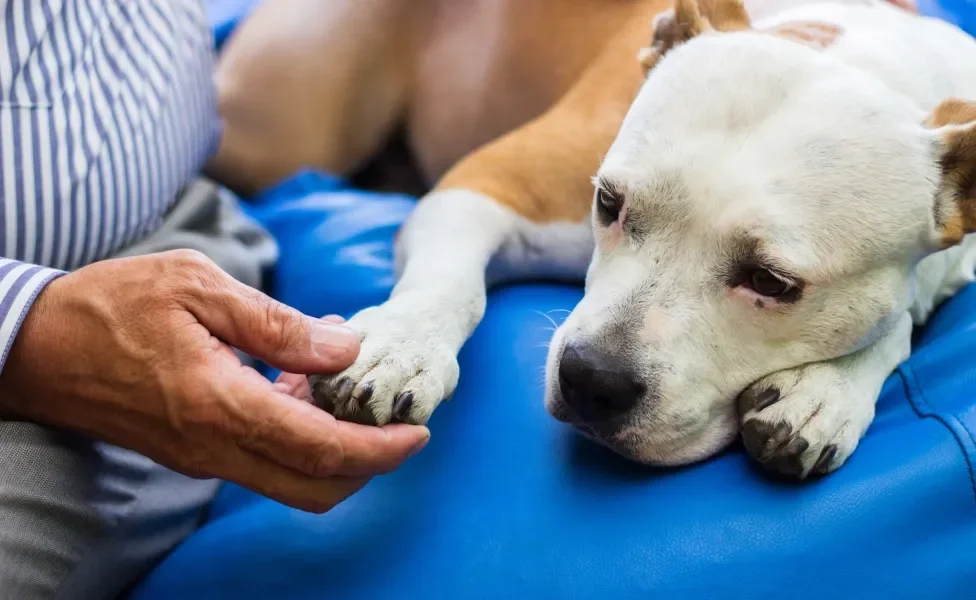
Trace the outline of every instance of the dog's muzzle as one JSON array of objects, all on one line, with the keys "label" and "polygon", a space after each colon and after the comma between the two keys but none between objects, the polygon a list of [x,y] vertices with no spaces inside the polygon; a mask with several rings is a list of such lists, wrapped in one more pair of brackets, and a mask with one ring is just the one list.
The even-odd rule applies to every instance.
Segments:
[{"label": "dog's muzzle", "polygon": [[569,342],[564,349],[558,365],[559,388],[564,401],[581,420],[588,423],[602,423],[623,417],[630,413],[647,391],[647,387],[625,361],[607,352],[585,343]]}]

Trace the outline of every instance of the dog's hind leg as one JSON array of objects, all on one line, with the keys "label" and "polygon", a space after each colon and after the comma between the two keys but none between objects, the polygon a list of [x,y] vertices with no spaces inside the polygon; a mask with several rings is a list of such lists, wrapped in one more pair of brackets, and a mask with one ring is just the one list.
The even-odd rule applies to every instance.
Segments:
[{"label": "dog's hind leg", "polygon": [[220,109],[225,129],[220,151],[208,167],[209,175],[242,193],[254,193],[307,166],[340,175],[348,175],[380,149],[402,116],[413,60],[418,2],[408,0],[266,0],[230,39],[219,61],[216,76]]},{"label": "dog's hind leg", "polygon": [[425,423],[441,400],[452,395],[458,380],[457,353],[480,321],[485,310],[487,284],[529,279],[583,279],[593,251],[589,218],[593,189],[589,180],[612,141],[639,86],[642,73],[634,56],[646,33],[646,20],[639,20],[634,30],[617,38],[562,101],[538,119],[473,153],[444,177],[436,189],[424,198],[401,232],[397,245],[401,276],[387,303],[358,313],[349,321],[362,335],[362,349],[356,362],[341,374],[310,377],[315,402],[341,419],[383,424],[393,421]]}]

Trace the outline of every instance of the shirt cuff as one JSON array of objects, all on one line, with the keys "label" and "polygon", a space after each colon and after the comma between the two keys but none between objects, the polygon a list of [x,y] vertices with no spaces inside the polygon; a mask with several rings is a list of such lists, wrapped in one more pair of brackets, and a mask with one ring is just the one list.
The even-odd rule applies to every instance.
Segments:
[{"label": "shirt cuff", "polygon": [[11,348],[25,317],[41,290],[51,281],[65,272],[9,259],[0,258],[0,350],[0,374],[2,372]]}]

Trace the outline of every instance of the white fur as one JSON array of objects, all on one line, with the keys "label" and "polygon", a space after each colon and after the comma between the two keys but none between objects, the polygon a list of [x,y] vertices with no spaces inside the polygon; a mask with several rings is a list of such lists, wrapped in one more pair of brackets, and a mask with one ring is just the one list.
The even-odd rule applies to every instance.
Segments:
[{"label": "white fur", "polygon": [[[875,400],[885,378],[909,352],[911,317],[922,323],[936,304],[973,279],[976,244],[971,235],[958,247],[922,258],[935,249],[940,233],[935,223],[935,200],[942,195],[935,133],[922,125],[929,112],[949,96],[976,99],[976,42],[942,21],[917,17],[883,3],[853,5],[820,3],[801,6],[754,25],[756,30],[791,21],[816,21],[838,25],[844,34],[825,51],[753,31],[704,35],[670,51],[652,72],[633,105],[598,174],[626,196],[627,230],[595,224],[597,247],[588,277],[586,297],[560,328],[550,348],[546,403],[552,413],[593,435],[593,423],[580,423],[564,404],[555,367],[569,339],[605,348],[623,344],[635,349],[638,373],[659,385],[623,423],[597,433],[607,445],[636,460],[657,464],[680,464],[704,458],[729,443],[740,429],[740,417],[751,424],[747,446],[770,468],[805,477],[823,455],[822,471],[834,470],[848,458],[873,417]],[[801,300],[794,305],[754,305],[756,295],[729,288],[718,277],[736,234],[759,239],[766,254],[808,282]],[[736,397],[755,398],[770,387],[780,391],[781,400],[762,410],[736,414]],[[654,315],[625,340],[612,333],[635,314]],[[781,440],[767,435],[778,426],[787,428]]]}]

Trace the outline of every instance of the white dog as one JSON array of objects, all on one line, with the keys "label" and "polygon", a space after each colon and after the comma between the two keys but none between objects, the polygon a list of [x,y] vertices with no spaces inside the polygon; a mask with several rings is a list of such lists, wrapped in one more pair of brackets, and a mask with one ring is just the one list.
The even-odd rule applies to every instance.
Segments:
[{"label": "white dog", "polygon": [[[550,346],[545,403],[552,414],[627,457],[647,464],[679,465],[709,457],[742,433],[748,452],[772,471],[799,477],[832,471],[848,459],[870,423],[882,382],[910,352],[911,327],[973,277],[976,243],[964,235],[976,229],[976,106],[954,98],[976,98],[976,42],[950,24],[912,14],[882,2],[809,4],[751,23],[740,2],[717,0],[699,9],[692,0],[679,0],[674,10],[656,19],[653,45],[640,56],[650,71],[610,148],[585,145],[605,123],[598,109],[625,94],[623,85],[586,85],[555,109],[563,141],[546,138],[551,150],[571,165],[573,153],[602,152],[590,222],[580,225],[552,210],[539,211],[539,197],[558,205],[559,193],[530,195],[525,173],[553,183],[546,172],[523,165],[520,178],[491,167],[501,162],[497,148],[448,178],[422,201],[397,242],[403,273],[388,303],[362,311],[350,321],[363,333],[362,354],[353,366],[336,376],[311,378],[317,399],[338,417],[380,423],[398,420],[423,423],[458,383],[457,353],[484,313],[487,283],[529,278],[586,279],[585,297],[558,330]],[[523,143],[501,147],[515,157]]]}]

